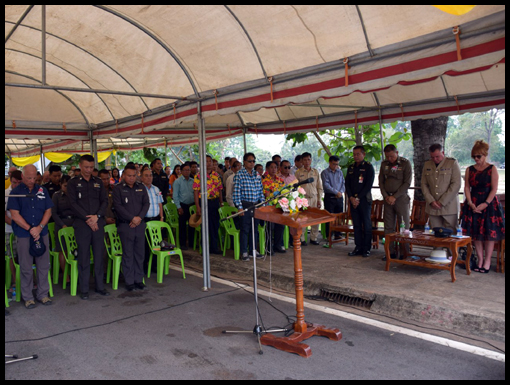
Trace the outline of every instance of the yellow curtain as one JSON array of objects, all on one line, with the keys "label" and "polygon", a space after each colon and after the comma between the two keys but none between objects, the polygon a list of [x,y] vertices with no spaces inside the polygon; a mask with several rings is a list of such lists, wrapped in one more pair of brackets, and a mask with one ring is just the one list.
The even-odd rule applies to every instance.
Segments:
[{"label": "yellow curtain", "polygon": [[22,166],[22,167],[27,165],[32,164],[40,160],[40,155],[35,155],[37,156],[12,158],[13,163],[18,166]]},{"label": "yellow curtain", "polygon": [[73,155],[74,154],[49,152],[44,154],[46,158],[55,163],[60,163],[64,162],[68,159],[73,156]]},{"label": "yellow curtain", "polygon": [[111,155],[111,151],[109,152],[104,152],[98,153],[97,159],[98,157],[98,163],[102,162],[106,159]]},{"label": "yellow curtain", "polygon": [[447,13],[460,16],[472,10],[477,5],[432,5],[435,7]]}]

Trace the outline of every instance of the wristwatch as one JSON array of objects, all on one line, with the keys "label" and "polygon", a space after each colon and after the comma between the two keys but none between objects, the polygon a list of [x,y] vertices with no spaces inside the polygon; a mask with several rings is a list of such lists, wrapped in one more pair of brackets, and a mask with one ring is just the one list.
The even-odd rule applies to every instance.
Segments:
[{"label": "wristwatch", "polygon": [[97,217],[98,219],[102,217],[101,216],[100,214],[97,214]]},{"label": "wristwatch", "polygon": [[43,229],[44,229],[44,227],[41,223],[39,226]]}]

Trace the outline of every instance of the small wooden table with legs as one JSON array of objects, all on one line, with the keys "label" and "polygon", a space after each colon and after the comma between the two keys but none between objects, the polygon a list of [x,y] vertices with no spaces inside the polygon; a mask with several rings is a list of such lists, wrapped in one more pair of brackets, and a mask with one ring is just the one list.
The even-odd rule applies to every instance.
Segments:
[{"label": "small wooden table with legs", "polygon": [[[455,271],[455,267],[457,263],[465,264],[467,275],[470,275],[470,259],[472,252],[471,241],[470,237],[457,238],[453,237],[441,238],[435,237],[434,234],[426,234],[421,231],[413,231],[411,235],[407,235],[398,233],[386,234],[385,248],[386,256],[386,262],[385,271],[389,271],[390,264],[395,263],[411,265],[444,270],[450,270],[452,282],[456,281]],[[397,242],[424,246],[448,248],[451,252],[452,256],[451,262],[446,264],[441,264],[429,262],[424,259],[429,256],[423,256],[415,255],[411,256],[404,254],[404,260],[391,259],[390,256],[389,246],[391,242]],[[458,260],[458,251],[459,247],[467,247],[467,252],[466,261]]]},{"label": "small wooden table with legs", "polygon": [[301,256],[301,236],[303,229],[310,226],[333,221],[336,217],[324,210],[320,210],[315,208],[310,208],[301,212],[290,214],[282,213],[282,211],[272,206],[267,206],[255,210],[255,218],[283,225],[288,226],[293,237],[295,282],[297,319],[294,325],[294,334],[288,337],[276,337],[271,334],[266,334],[261,337],[261,344],[274,347],[280,350],[297,354],[304,357],[310,357],[312,353],[309,346],[301,342],[315,335],[324,336],[335,341],[339,341],[342,337],[342,333],[337,329],[329,329],[322,325],[305,323],[304,310],[303,279],[303,274]]}]

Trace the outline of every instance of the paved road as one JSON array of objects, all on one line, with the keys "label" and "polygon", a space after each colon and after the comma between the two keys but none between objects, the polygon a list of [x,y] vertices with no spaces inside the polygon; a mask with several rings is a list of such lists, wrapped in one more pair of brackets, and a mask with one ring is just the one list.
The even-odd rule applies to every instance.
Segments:
[{"label": "paved road", "polygon": [[[306,310],[306,320],[338,328],[344,333],[341,342],[334,342],[317,336],[308,341],[314,355],[307,359],[264,346],[262,355],[258,355],[258,345],[253,334],[224,335],[221,330],[254,329],[255,315],[253,296],[241,289],[215,284],[211,292],[201,293],[202,280],[189,274],[185,281],[178,271],[172,271],[162,284],[156,284],[154,278],[147,280],[148,291],[128,293],[120,289],[107,298],[92,295],[89,301],[82,301],[57,287],[52,307],[39,306],[31,312],[14,303],[5,325],[5,354],[16,353],[23,357],[38,353],[39,359],[6,366],[5,379],[31,380],[110,379],[226,379],[231,380],[254,379],[258,380],[299,379],[423,379],[438,380],[455,379],[484,380],[505,378],[505,363],[378,328],[310,309]],[[260,300],[260,309],[265,326],[285,326],[287,318],[265,302]],[[273,299],[272,304],[286,315],[295,315],[294,304]]]}]

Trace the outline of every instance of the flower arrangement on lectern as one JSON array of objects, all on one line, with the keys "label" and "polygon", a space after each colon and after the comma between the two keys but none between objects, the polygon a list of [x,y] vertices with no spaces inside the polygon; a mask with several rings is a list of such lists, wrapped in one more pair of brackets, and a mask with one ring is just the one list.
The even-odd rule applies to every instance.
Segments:
[{"label": "flower arrangement on lectern", "polygon": [[284,188],[281,192],[282,197],[274,199],[271,204],[278,208],[280,208],[286,213],[295,213],[301,210],[306,210],[309,206],[308,200],[305,197],[306,192],[302,187],[298,187],[297,191],[290,192],[290,190]]}]

